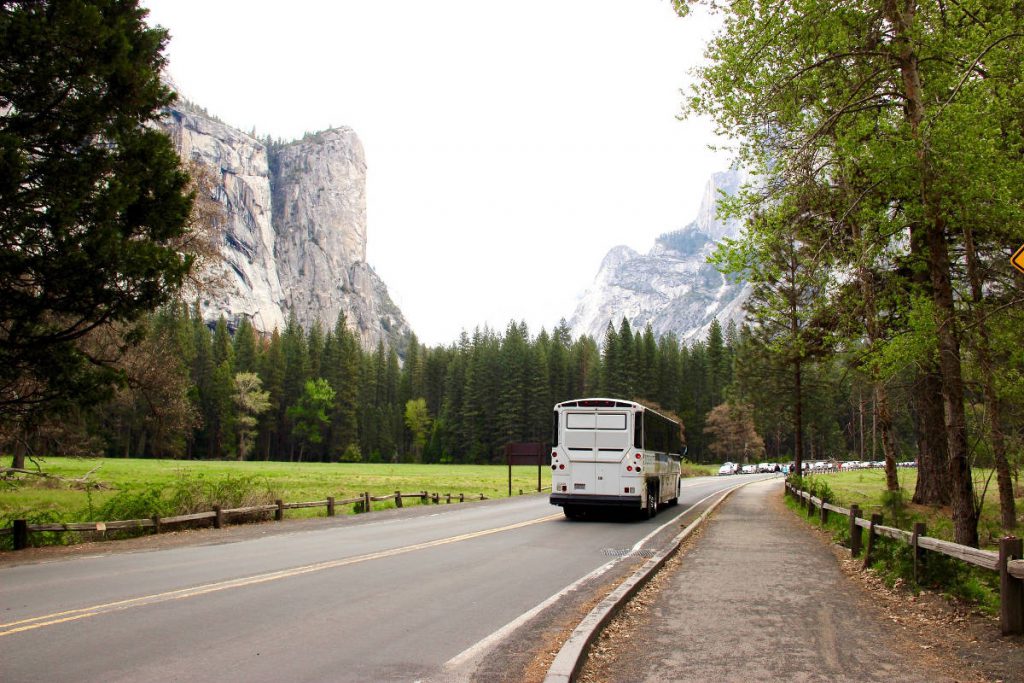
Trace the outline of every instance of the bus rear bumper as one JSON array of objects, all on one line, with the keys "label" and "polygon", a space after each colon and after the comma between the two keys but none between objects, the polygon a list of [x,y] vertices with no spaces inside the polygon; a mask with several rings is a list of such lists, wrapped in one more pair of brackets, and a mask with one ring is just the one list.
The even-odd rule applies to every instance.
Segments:
[{"label": "bus rear bumper", "polygon": [[588,495],[579,494],[561,493],[553,492],[550,497],[551,505],[593,508],[600,507],[639,508],[643,505],[641,496],[596,495],[592,494]]}]

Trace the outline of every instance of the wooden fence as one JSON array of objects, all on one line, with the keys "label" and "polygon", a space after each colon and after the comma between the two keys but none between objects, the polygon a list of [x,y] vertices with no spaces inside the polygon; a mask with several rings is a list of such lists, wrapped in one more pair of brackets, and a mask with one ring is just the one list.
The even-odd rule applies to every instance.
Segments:
[{"label": "wooden fence", "polygon": [[[925,551],[942,554],[985,569],[998,572],[1000,576],[1000,624],[1003,635],[1024,634],[1024,540],[1012,536],[1000,539],[999,552],[987,551],[927,536],[925,523],[916,523],[912,532],[883,525],[883,515],[876,513],[869,518],[862,517],[860,507],[855,504],[848,509],[825,502],[806,491],[799,490],[787,481],[785,491],[799,500],[805,501],[808,517],[819,516],[823,525],[828,522],[830,512],[848,517],[851,556],[856,557],[864,554],[864,569],[870,565],[878,536],[887,537],[913,547],[913,576],[916,583],[926,559]],[[867,530],[866,545],[863,530]]]},{"label": "wooden fence", "polygon": [[29,534],[37,532],[101,532],[130,529],[152,529],[154,533],[160,533],[166,526],[210,519],[214,528],[219,529],[233,516],[273,513],[275,522],[283,520],[285,510],[294,509],[326,507],[328,517],[335,516],[337,506],[354,505],[356,513],[372,511],[372,503],[393,500],[398,508],[403,507],[403,499],[419,499],[422,504],[439,504],[443,501],[449,505],[454,500],[461,503],[467,500],[487,500],[485,495],[468,497],[464,494],[442,494],[423,491],[415,493],[396,493],[382,496],[373,496],[367,491],[356,497],[338,500],[332,496],[320,501],[286,503],[277,499],[274,504],[269,504],[227,509],[216,506],[210,511],[166,517],[154,517],[147,519],[70,523],[28,524],[26,520],[13,520],[12,527],[0,528],[0,536],[12,535],[14,550],[29,548]]}]

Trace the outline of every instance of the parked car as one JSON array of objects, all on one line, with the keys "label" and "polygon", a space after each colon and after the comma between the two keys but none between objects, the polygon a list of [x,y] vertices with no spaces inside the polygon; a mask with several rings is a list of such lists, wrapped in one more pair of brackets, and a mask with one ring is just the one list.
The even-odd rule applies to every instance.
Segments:
[{"label": "parked car", "polygon": [[743,474],[757,474],[757,466],[753,464],[742,465],[742,470],[741,470]]},{"label": "parked car", "polygon": [[770,473],[775,471],[776,465],[773,463],[759,463],[757,466],[757,473]]},{"label": "parked car", "polygon": [[739,466],[735,463],[729,462],[725,462],[720,468],[718,472],[719,475],[730,475],[735,474],[739,471]]}]

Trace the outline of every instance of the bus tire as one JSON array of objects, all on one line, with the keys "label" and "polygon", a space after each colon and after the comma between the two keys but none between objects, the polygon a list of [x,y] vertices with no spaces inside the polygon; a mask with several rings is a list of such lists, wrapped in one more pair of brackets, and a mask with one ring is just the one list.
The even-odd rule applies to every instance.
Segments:
[{"label": "bus tire", "polygon": [[648,519],[652,519],[657,515],[658,501],[658,492],[657,487],[653,485],[649,485],[647,488],[645,517]]}]

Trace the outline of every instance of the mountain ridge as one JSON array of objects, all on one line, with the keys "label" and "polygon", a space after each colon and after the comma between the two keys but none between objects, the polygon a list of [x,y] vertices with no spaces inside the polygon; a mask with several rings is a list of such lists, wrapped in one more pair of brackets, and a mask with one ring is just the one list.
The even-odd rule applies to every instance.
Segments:
[{"label": "mountain ridge", "polygon": [[717,318],[724,327],[731,320],[742,322],[744,303],[750,288],[737,278],[724,276],[707,261],[721,239],[739,237],[743,223],[735,219],[724,221],[715,216],[717,200],[722,194],[735,195],[745,178],[739,171],[731,170],[713,174],[705,186],[697,216],[683,228],[661,234],[645,255],[623,245],[613,247],[603,259],[593,283],[582,296],[569,322],[573,336],[588,335],[601,341],[609,323],[616,327],[622,318],[626,318],[634,329],[644,329],[649,323],[657,337],[673,333],[683,341],[696,341],[705,337],[713,319]]}]

